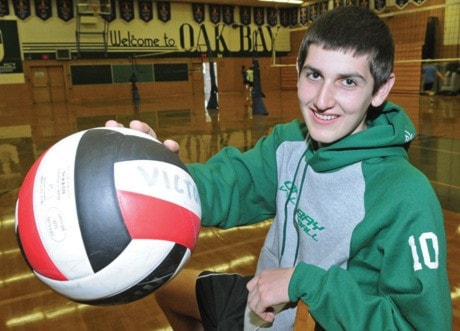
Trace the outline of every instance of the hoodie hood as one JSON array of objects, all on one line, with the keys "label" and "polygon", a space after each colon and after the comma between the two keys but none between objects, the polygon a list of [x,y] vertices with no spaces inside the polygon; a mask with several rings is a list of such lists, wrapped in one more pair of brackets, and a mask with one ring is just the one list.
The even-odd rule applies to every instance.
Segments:
[{"label": "hoodie hood", "polygon": [[[415,128],[411,120],[401,107],[387,101],[376,118],[367,122],[367,129],[346,137],[326,147],[321,148],[315,151],[310,148],[307,155],[309,165],[317,172],[322,172],[333,171],[354,163],[375,158],[380,158],[392,156],[398,156],[407,158],[407,148],[411,140],[415,138]],[[340,153],[340,157],[337,157],[337,153]]]}]

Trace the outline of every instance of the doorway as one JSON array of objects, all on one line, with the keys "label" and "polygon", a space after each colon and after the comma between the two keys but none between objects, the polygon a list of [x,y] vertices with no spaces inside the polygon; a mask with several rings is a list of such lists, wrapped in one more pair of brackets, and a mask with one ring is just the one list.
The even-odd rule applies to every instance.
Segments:
[{"label": "doorway", "polygon": [[33,99],[33,103],[54,102],[63,102],[67,101],[66,86],[65,82],[64,69],[62,65],[54,65],[50,66],[31,66],[30,71]]}]

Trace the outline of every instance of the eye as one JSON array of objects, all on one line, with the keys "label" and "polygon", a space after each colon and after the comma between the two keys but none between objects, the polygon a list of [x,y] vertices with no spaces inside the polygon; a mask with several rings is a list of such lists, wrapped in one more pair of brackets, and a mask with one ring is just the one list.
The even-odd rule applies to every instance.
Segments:
[{"label": "eye", "polygon": [[310,80],[311,80],[315,81],[320,79],[321,77],[321,76],[318,72],[314,71],[307,71],[306,73],[306,77]]},{"label": "eye", "polygon": [[347,78],[343,80],[343,85],[347,87],[352,87],[357,85],[356,81],[354,81],[354,80],[350,78]]}]

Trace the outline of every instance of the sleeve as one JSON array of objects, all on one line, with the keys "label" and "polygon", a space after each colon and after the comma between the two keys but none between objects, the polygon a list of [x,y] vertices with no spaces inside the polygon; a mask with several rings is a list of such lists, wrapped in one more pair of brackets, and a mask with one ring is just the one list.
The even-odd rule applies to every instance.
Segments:
[{"label": "sleeve", "polygon": [[277,173],[276,152],[277,148],[284,138],[284,133],[289,130],[289,124],[275,126],[271,134],[260,139],[252,149],[243,153],[232,147],[226,147],[203,164],[189,164],[188,168],[197,186],[202,206],[202,226],[214,226],[225,228],[256,223],[265,220],[274,216],[276,209],[275,203],[277,188]]},{"label": "sleeve", "polygon": [[327,270],[304,263],[297,265],[289,286],[289,296],[292,301],[302,300],[309,305],[310,311],[321,326],[328,330],[452,330],[452,306],[446,266],[446,242],[442,211],[434,192],[417,193],[418,203],[415,198],[412,203],[402,202],[392,221],[380,226],[380,230],[368,235],[355,249],[346,269],[335,266]]}]

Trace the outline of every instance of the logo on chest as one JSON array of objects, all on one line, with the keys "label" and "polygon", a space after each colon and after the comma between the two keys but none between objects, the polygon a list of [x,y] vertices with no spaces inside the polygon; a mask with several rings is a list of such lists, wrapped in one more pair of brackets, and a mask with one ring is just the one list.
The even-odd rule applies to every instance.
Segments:
[{"label": "logo on chest", "polygon": [[318,237],[321,231],[325,230],[325,227],[320,224],[311,217],[303,210],[298,205],[298,189],[295,183],[291,181],[285,181],[279,189],[279,191],[283,192],[286,200],[286,208],[289,204],[294,206],[294,223],[298,229],[302,230],[305,234],[313,239],[313,240],[318,241]]}]

